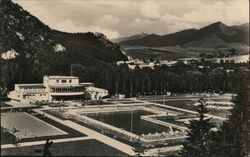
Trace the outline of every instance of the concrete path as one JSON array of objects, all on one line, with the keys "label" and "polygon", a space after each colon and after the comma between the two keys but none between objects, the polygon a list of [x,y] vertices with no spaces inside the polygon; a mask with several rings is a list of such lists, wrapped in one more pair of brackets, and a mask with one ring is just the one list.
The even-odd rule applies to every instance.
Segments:
[{"label": "concrete path", "polygon": [[[28,142],[18,143],[18,146],[11,144],[7,144],[1,145],[1,149],[8,148],[24,147],[27,146],[42,145],[43,145],[47,142],[44,140],[40,140],[42,141],[36,141]],[[64,142],[77,141],[92,139],[94,138],[88,137],[75,137],[77,138],[72,138],[56,139],[50,141],[53,141],[53,143],[60,143]]]},{"label": "concrete path", "polygon": [[147,156],[158,156],[160,152],[161,153],[172,152],[181,150],[183,147],[182,145],[177,145],[175,146],[170,146],[159,148],[149,149],[151,150],[146,151],[144,155]]}]

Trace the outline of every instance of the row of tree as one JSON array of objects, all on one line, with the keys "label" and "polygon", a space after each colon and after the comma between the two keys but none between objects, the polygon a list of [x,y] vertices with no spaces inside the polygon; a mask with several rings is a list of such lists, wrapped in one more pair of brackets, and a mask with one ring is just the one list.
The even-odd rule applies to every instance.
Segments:
[{"label": "row of tree", "polygon": [[168,91],[181,93],[182,92],[224,91],[225,92],[234,92],[238,89],[242,75],[242,69],[235,67],[233,69],[234,71],[229,72],[224,68],[219,66],[219,65],[212,67],[203,66],[203,68],[200,68],[196,65],[186,65],[181,62],[171,67],[165,66],[156,66],[155,69],[147,68],[141,68],[137,67],[133,70],[129,69],[128,65],[125,64],[117,66],[106,65],[100,66],[96,66],[88,68],[74,68],[74,75],[80,76],[81,81],[87,81],[94,82],[97,86],[105,88],[112,94],[116,93],[116,91],[128,95],[128,96],[133,95],[133,96],[138,94],[142,95],[157,94],[162,94]]},{"label": "row of tree", "polygon": [[212,119],[207,119],[205,115],[208,111],[206,104],[203,100],[198,107],[199,119],[190,121],[188,136],[188,142],[185,144],[181,154],[181,156],[186,157],[245,157],[250,155],[250,147],[249,122],[250,118],[249,113],[250,109],[249,104],[249,79],[243,79],[248,81],[242,81],[241,87],[238,92],[237,96],[233,101],[235,105],[231,112],[232,113],[228,120],[224,122],[217,132],[211,129],[215,127],[210,121]]}]

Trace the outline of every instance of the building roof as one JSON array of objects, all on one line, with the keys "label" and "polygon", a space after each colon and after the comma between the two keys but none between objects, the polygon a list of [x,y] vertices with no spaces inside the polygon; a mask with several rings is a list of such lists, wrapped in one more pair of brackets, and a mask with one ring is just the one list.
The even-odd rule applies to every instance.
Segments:
[{"label": "building roof", "polygon": [[68,84],[64,83],[66,84],[50,84],[49,87],[52,88],[63,88],[76,87],[85,87],[83,85],[79,84]]},{"label": "building roof", "polygon": [[78,79],[78,77],[72,76],[58,75],[46,75],[43,77],[47,77],[53,79]]},{"label": "building roof", "polygon": [[83,85],[94,85],[94,83],[90,82],[84,82],[79,84]]},{"label": "building roof", "polygon": [[44,88],[46,87],[42,84],[15,84],[16,86],[30,88]]}]

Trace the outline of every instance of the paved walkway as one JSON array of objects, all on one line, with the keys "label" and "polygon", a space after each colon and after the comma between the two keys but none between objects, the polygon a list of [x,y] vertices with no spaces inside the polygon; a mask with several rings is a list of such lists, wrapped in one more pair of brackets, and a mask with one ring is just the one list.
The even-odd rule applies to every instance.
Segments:
[{"label": "paved walkway", "polygon": [[[62,120],[51,115],[47,114],[46,113],[46,117],[47,117],[60,123],[76,130],[84,134],[88,135],[88,137],[95,139],[112,147],[131,156],[134,156],[135,154],[134,150],[133,152],[133,147],[132,147],[128,145],[118,141],[114,139],[97,132],[88,128],[73,122],[69,120]],[[38,109],[34,109],[34,111],[38,113],[43,114],[44,112]]]},{"label": "paved walkway", "polygon": [[[18,146],[11,144],[7,144],[1,145],[1,149],[8,148],[24,147],[27,146],[42,145],[43,145],[47,142],[44,140],[40,140],[42,141],[36,141],[28,142],[18,143]],[[56,139],[50,141],[53,141],[53,143],[60,143],[64,142],[77,141],[92,139],[94,138],[88,137],[75,137],[77,138],[72,138]]]},{"label": "paved walkway", "polygon": [[177,145],[175,146],[170,146],[159,148],[149,149],[151,150],[146,151],[144,155],[147,156],[158,156],[160,152],[161,153],[172,152],[181,150],[183,147],[182,145]]}]

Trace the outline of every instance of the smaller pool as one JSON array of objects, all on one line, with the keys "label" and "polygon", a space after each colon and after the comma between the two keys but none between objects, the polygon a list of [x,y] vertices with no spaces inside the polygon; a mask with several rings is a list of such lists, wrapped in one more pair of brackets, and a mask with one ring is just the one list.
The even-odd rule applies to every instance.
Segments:
[{"label": "smaller pool", "polygon": [[17,132],[16,131],[15,135],[20,137],[23,138],[37,137],[48,136],[62,135],[67,134],[67,133],[59,129],[54,126],[43,121],[27,113],[23,112],[16,112],[12,113],[2,113],[1,118],[1,127],[11,130],[15,130],[16,128]]}]

